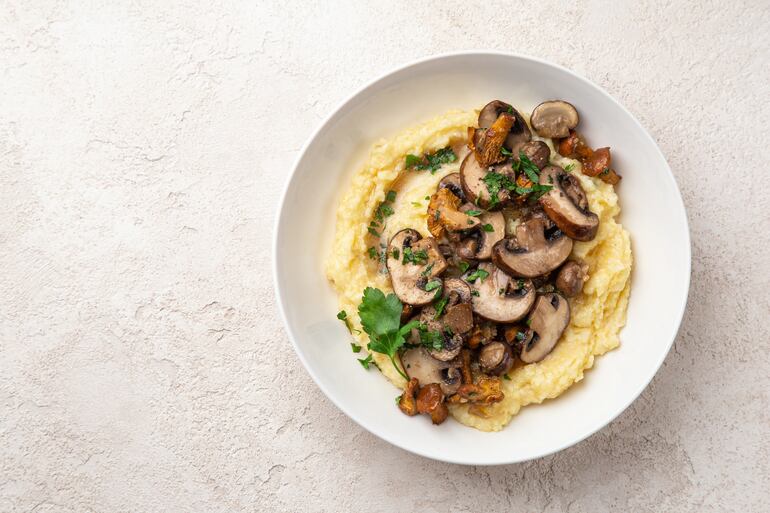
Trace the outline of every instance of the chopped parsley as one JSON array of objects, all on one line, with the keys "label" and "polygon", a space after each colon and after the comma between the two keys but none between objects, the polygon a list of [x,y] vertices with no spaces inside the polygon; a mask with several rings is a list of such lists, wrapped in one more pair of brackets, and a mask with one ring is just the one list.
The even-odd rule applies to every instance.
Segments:
[{"label": "chopped parsley", "polygon": [[470,266],[469,262],[461,261],[458,263],[458,267],[463,274],[467,271]]},{"label": "chopped parsley", "polygon": [[478,291],[476,290],[472,290],[471,292],[472,296],[478,297],[480,295]]},{"label": "chopped parsley", "polygon": [[526,325],[529,326],[531,326],[532,320],[533,319],[529,318],[526,321]]},{"label": "chopped parsley", "polygon": [[375,247],[374,248],[373,246],[368,248],[367,253],[370,259],[376,260],[378,257],[378,253]]},{"label": "chopped parsley", "polygon": [[513,153],[503,146],[501,146],[500,151],[501,154],[507,156],[511,156],[512,154]]},{"label": "chopped parsley", "polygon": [[433,175],[442,165],[456,161],[457,157],[450,147],[445,147],[433,153],[425,155],[421,158],[415,155],[411,154],[406,155],[405,163],[405,167],[417,170],[429,170]]},{"label": "chopped parsley", "polygon": [[534,183],[538,183],[540,170],[524,153],[520,151],[519,154],[520,167],[528,178]]},{"label": "chopped parsley", "polygon": [[469,275],[466,279],[469,282],[474,283],[478,278],[482,281],[489,276],[489,272],[483,269],[477,269]]},{"label": "chopped parsley", "polygon": [[441,281],[437,279],[433,279],[433,280],[428,281],[425,286],[425,291],[429,292],[433,290],[439,289],[442,285]]},{"label": "chopped parsley", "polygon": [[380,236],[379,232],[376,231],[374,227],[370,225],[367,229],[368,232],[372,235],[376,237],[380,237]]},{"label": "chopped parsley", "polygon": [[509,381],[512,379],[506,374],[503,374],[503,379]]},{"label": "chopped parsley", "polygon": [[433,269],[434,263],[430,263],[420,274],[422,276],[427,276],[431,271]]},{"label": "chopped parsley", "polygon": [[444,346],[444,337],[440,331],[433,330],[429,330],[425,324],[421,324],[419,328],[420,343],[427,348],[438,351],[442,350]]},{"label": "chopped parsley", "polygon": [[609,174],[611,168],[605,167],[601,173],[598,174],[601,176]]},{"label": "chopped parsley", "polygon": [[487,232],[493,232],[494,230],[493,226],[490,224],[484,224],[483,226],[482,224],[482,229]]},{"label": "chopped parsley", "polygon": [[434,316],[434,320],[438,319],[442,315],[445,308],[448,302],[449,298],[447,297],[442,297],[434,301],[434,308],[436,312]]},{"label": "chopped parsley", "polygon": [[354,343],[351,343],[350,345],[353,353],[359,353],[361,349],[361,346]]},{"label": "chopped parsley", "polygon": [[492,171],[486,174],[483,179],[487,187],[490,197],[490,203],[492,207],[499,203],[499,192],[503,189],[511,189],[515,188],[515,183],[506,175],[505,175]]},{"label": "chopped parsley", "polygon": [[403,255],[402,262],[403,264],[410,263],[417,265],[424,263],[428,258],[427,252],[424,250],[413,251],[411,247],[403,247]]},{"label": "chopped parsley", "polygon": [[423,205],[419,202],[413,202],[415,201],[411,202],[412,206],[413,206],[417,208],[423,207],[421,206]]},{"label": "chopped parsley", "polygon": [[[367,348],[371,351],[387,355],[395,368],[404,379],[409,379],[396,363],[395,358],[398,351],[405,343],[405,335],[414,328],[419,326],[419,321],[413,321],[402,326],[400,320],[403,306],[396,295],[392,293],[386,296],[381,290],[375,288],[367,287],[364,291],[361,303],[358,308],[359,315],[363,329],[369,336],[370,341]],[[368,368],[369,361],[364,368]]]},{"label": "chopped parsley", "polygon": [[395,201],[396,197],[396,192],[392,190],[390,190],[386,195],[386,201],[391,203]]},{"label": "chopped parsley", "polygon": [[562,169],[568,173],[572,172],[575,166],[575,164],[573,163],[571,163],[567,165]]},{"label": "chopped parsley", "polygon": [[400,253],[398,248],[394,248],[392,251],[392,255],[394,259],[398,260],[400,256]]},{"label": "chopped parsley", "polygon": [[360,359],[358,359],[358,361],[364,369],[369,370],[370,367],[370,363],[371,364],[377,365],[373,362],[372,354],[367,354],[366,358]]},{"label": "chopped parsley", "polygon": [[400,405],[400,402],[402,398],[403,394],[402,394],[395,397],[395,402],[397,406]]},{"label": "chopped parsley", "polygon": [[476,209],[466,210],[465,214],[469,216],[478,216],[483,212],[480,210]]}]

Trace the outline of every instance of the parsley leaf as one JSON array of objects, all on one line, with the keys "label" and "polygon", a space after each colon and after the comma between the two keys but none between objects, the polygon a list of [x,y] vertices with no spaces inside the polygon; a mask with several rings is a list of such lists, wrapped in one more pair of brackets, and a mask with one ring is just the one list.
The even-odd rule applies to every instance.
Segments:
[{"label": "parsley leaf", "polygon": [[500,200],[498,194],[503,188],[508,189],[512,189],[515,187],[515,183],[508,176],[492,171],[486,174],[483,179],[487,187],[490,197],[490,203],[492,207],[498,204]]},{"label": "parsley leaf", "polygon": [[386,198],[385,201],[390,202],[394,202],[396,198],[396,192],[392,190],[391,190],[386,194]]},{"label": "parsley leaf", "polygon": [[444,346],[444,337],[440,331],[429,330],[426,325],[422,324],[419,327],[420,343],[427,348],[438,351],[442,350]]},{"label": "parsley leaf", "polygon": [[539,182],[539,174],[540,170],[524,153],[520,151],[519,154],[520,166],[528,178],[535,184]]},{"label": "parsley leaf", "polygon": [[413,251],[412,248],[404,247],[403,250],[402,264],[411,263],[418,265],[424,263],[428,258],[427,252],[424,250]]},{"label": "parsley leaf", "polygon": [[370,364],[374,364],[371,353],[370,355],[369,353],[364,359],[358,359],[358,361],[364,369],[369,370],[369,368]]},{"label": "parsley leaf", "polygon": [[376,260],[378,257],[378,253],[375,247],[374,248],[373,246],[368,248],[367,253],[370,259]]},{"label": "parsley leaf", "polygon": [[503,146],[501,146],[500,151],[501,154],[507,156],[511,156],[512,154],[513,153]]},{"label": "parsley leaf", "polygon": [[463,274],[467,271],[470,266],[469,262],[461,261],[458,263],[458,267]]},{"label": "parsley leaf", "polygon": [[350,345],[353,353],[359,353],[361,349],[361,346],[354,343],[351,343]]},{"label": "parsley leaf", "polygon": [[483,269],[477,269],[465,279],[469,282],[474,283],[477,279],[481,279],[482,281],[489,276],[489,272]]},{"label": "parsley leaf", "polygon": [[450,147],[445,147],[431,154],[427,154],[422,158],[412,154],[406,154],[405,167],[417,170],[429,170],[433,175],[442,165],[456,161],[457,157]]},{"label": "parsley leaf", "polygon": [[494,231],[494,227],[490,224],[484,224],[483,226],[482,224],[482,229],[487,232],[492,232]]},{"label": "parsley leaf", "polygon": [[572,172],[574,168],[575,164],[573,163],[571,163],[567,165],[562,169],[568,173]]},{"label": "parsley leaf", "polygon": [[425,291],[429,292],[436,289],[441,288],[442,284],[440,280],[436,279],[435,279],[428,281],[425,286]]},{"label": "parsley leaf", "polygon": [[359,315],[363,329],[369,336],[370,341],[368,345],[368,350],[387,355],[398,372],[406,379],[408,378],[395,362],[396,353],[405,343],[405,335],[412,329],[420,325],[418,321],[413,321],[401,327],[400,319],[403,306],[395,294],[391,293],[386,296],[381,290],[367,287],[364,291],[361,303],[358,308]]},{"label": "parsley leaf", "polygon": [[483,212],[480,210],[476,209],[466,210],[465,214],[469,216],[478,216]]},{"label": "parsley leaf", "polygon": [[448,302],[449,298],[447,297],[441,297],[434,302],[434,308],[436,312],[434,316],[434,320],[438,319],[442,315],[445,308]]}]

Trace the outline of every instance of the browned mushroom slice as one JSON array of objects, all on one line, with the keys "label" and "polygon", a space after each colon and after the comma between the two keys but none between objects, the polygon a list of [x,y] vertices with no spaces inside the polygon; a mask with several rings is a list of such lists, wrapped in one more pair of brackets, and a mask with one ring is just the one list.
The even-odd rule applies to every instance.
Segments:
[{"label": "browned mushroom slice", "polygon": [[480,263],[477,270],[466,275],[465,280],[472,282],[471,287],[475,292],[472,303],[474,312],[482,317],[492,321],[505,323],[514,322],[524,317],[533,305],[536,294],[532,282],[528,280],[519,280],[513,279],[500,269],[490,263]]},{"label": "browned mushroom slice", "polygon": [[479,128],[490,128],[502,113],[512,114],[514,118],[514,122],[505,140],[505,147],[510,150],[514,150],[523,143],[531,140],[531,133],[529,127],[524,119],[518,111],[509,104],[498,100],[494,100],[483,107],[479,115],[478,122]]},{"label": "browned mushroom slice", "polygon": [[431,302],[442,283],[439,277],[447,268],[447,262],[439,250],[438,245],[433,238],[423,238],[416,230],[406,229],[398,232],[393,236],[388,247],[386,264],[390,275],[394,292],[403,303],[420,306]]},{"label": "browned mushroom slice", "polygon": [[495,264],[509,274],[513,276],[532,278],[545,274],[560,266],[568,258],[574,242],[563,233],[541,212],[534,212],[516,227],[516,237],[499,241],[493,248],[492,257]]},{"label": "browned mushroom slice", "polygon": [[463,202],[466,202],[465,194],[462,188],[460,177],[460,173],[451,173],[442,178],[438,185],[438,189],[448,189]]},{"label": "browned mushroom slice", "polygon": [[504,238],[505,234],[505,219],[502,212],[487,212],[479,216],[481,234],[479,247],[474,258],[480,260],[489,260],[492,256],[492,249],[496,243]]},{"label": "browned mushroom slice", "polygon": [[428,217],[427,222],[429,230],[434,237],[441,238],[444,234],[446,230],[454,231],[467,230],[479,226],[480,222],[478,218],[470,216],[459,210],[461,200],[448,188],[441,188],[431,197],[428,209]]},{"label": "browned mushroom slice", "polygon": [[556,138],[563,138],[568,136],[570,129],[574,129],[579,122],[578,112],[572,104],[561,100],[551,100],[539,104],[533,111],[530,120],[532,127],[541,137]]},{"label": "browned mushroom slice", "polygon": [[478,359],[481,368],[484,373],[492,375],[500,375],[505,373],[513,367],[514,358],[510,348],[506,343],[495,341],[485,346],[480,350]]},{"label": "browned mushroom slice", "polygon": [[460,369],[462,366],[462,359],[458,358],[447,362],[438,360],[432,357],[424,347],[416,347],[407,350],[402,353],[400,357],[403,369],[409,377],[418,379],[421,385],[436,383],[440,385],[445,394],[450,395],[456,392],[458,387],[462,384],[462,377]]},{"label": "browned mushroom slice", "polygon": [[522,342],[521,360],[526,363],[531,363],[540,361],[548,355],[556,344],[567,326],[570,318],[570,308],[566,299],[557,293],[550,293],[539,296],[529,317],[527,323],[529,327]]},{"label": "browned mushroom slice", "polygon": [[585,264],[580,264],[575,261],[567,261],[561,268],[558,273],[555,281],[555,285],[558,290],[567,297],[574,297],[580,293],[587,278],[587,270],[588,266]]},{"label": "browned mushroom slice", "polygon": [[403,392],[399,399],[398,404],[399,409],[405,414],[412,417],[418,413],[415,401],[415,397],[419,389],[419,381],[415,378],[411,378],[405,387]]},{"label": "browned mushroom slice", "polygon": [[590,241],[595,237],[599,224],[598,216],[588,209],[588,203],[586,195],[577,178],[557,166],[548,166],[540,173],[540,184],[553,187],[541,197],[539,201],[547,215],[558,226],[560,230],[573,239],[581,241]]},{"label": "browned mushroom slice", "polygon": [[[475,205],[485,208],[489,208],[491,204],[491,197],[487,185],[484,181],[484,179],[490,171],[509,175],[513,172],[510,164],[502,164],[499,166],[494,166],[490,169],[481,166],[476,158],[474,153],[470,153],[461,164],[460,172],[461,184],[467,200]],[[497,204],[502,203],[509,199],[510,195],[508,189],[501,189],[497,194]]]}]

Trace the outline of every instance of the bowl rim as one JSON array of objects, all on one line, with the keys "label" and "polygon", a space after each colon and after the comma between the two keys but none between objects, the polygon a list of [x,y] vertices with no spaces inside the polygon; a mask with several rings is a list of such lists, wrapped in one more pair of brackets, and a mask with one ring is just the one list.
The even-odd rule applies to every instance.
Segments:
[{"label": "bowl rim", "polygon": [[[273,283],[277,306],[286,332],[295,352],[306,370],[316,384],[331,402],[357,424],[372,434],[403,450],[426,458],[453,464],[493,466],[520,463],[537,459],[559,452],[581,442],[609,425],[640,396],[660,369],[678,335],[688,302],[692,270],[690,229],[688,216],[678,184],[665,156],[652,136],[630,111],[601,87],[579,74],[563,66],[543,59],[520,53],[495,50],[466,50],[434,54],[413,60],[390,69],[364,84],[339,102],[308,137],[298,153],[282,189],[273,226],[272,247],[272,261]],[[279,285],[279,269],[278,246],[281,226],[288,193],[294,182],[297,170],[309,147],[351,101],[379,82],[396,73],[431,62],[459,57],[484,57],[489,56],[509,57],[528,61],[563,72],[595,89],[629,116],[664,162],[669,187],[673,187],[684,219],[684,240],[686,252],[686,271],[684,275],[684,293],[676,317],[676,328],[656,364],[639,389],[635,391],[623,405],[597,424],[569,441],[533,456],[521,459],[507,455],[493,461],[477,461],[455,458],[450,454],[435,455],[424,452],[417,448],[407,447],[383,431],[359,418],[355,412],[344,407],[334,395],[330,393],[312,370],[298,344],[294,331],[287,318],[284,301]]]}]

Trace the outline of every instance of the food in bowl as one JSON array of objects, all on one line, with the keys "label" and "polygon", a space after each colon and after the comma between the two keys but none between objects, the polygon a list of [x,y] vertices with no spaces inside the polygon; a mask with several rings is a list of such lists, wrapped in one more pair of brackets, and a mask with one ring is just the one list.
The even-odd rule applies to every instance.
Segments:
[{"label": "food in bowl", "polygon": [[629,235],[617,221],[620,209],[614,187],[621,179],[613,168],[609,148],[592,149],[578,131],[580,114],[572,104],[559,100],[543,101],[528,118],[509,104],[495,99],[478,111],[452,111],[375,144],[365,165],[356,172],[338,207],[334,243],[326,262],[326,275],[338,294],[341,308],[338,318],[345,322],[355,340],[350,346],[365,369],[375,367],[401,391],[395,403],[407,415],[427,414],[436,425],[451,416],[461,423],[485,431],[501,430],[522,407],[556,397],[580,380],[598,356],[618,346],[628,304],[632,258]]}]

